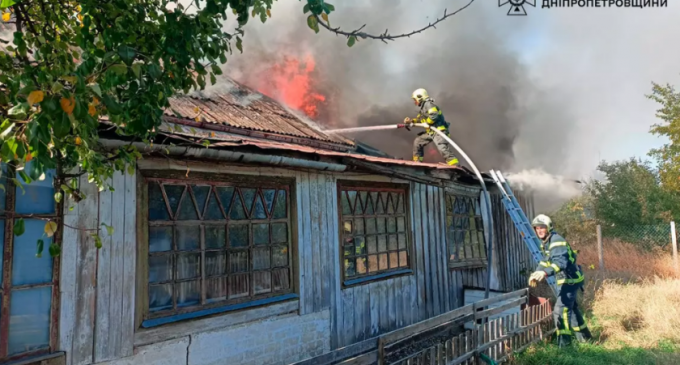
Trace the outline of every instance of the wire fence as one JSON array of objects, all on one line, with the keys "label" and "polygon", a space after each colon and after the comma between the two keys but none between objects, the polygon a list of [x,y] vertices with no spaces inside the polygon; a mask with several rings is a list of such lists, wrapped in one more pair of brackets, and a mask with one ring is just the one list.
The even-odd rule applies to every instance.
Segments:
[{"label": "wire fence", "polygon": [[608,239],[616,239],[626,243],[632,244],[638,247],[649,249],[659,247],[664,248],[672,243],[671,226],[668,222],[663,224],[649,225],[617,226],[615,225],[602,225],[601,227],[603,240]]}]

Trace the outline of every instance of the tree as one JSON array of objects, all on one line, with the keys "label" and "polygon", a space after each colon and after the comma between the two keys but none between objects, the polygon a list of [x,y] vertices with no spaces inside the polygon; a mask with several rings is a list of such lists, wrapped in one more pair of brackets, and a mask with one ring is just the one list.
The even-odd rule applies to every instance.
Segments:
[{"label": "tree", "polygon": [[656,101],[660,106],[656,113],[657,118],[663,121],[653,125],[649,131],[653,134],[667,137],[671,143],[664,144],[661,148],[650,150],[649,155],[656,158],[659,164],[661,182],[664,188],[671,191],[680,192],[680,93],[676,92],[673,86],[667,84],[664,86],[653,83],[652,93],[645,96],[649,99]]},{"label": "tree", "polygon": [[[0,0],[3,26],[13,28],[12,40],[0,39],[0,161],[9,167],[9,178],[15,184],[21,184],[14,177],[15,170],[26,183],[43,179],[47,169],[56,169],[58,174],[55,197],[58,202],[67,193],[76,200],[85,198],[73,178],[84,173],[100,190],[113,188],[107,184],[115,171],[134,171],[134,162],[143,156],[131,145],[111,151],[98,147],[98,132],[103,122],[118,135],[130,140],[151,143],[161,122],[163,110],[169,107],[169,98],[178,93],[205,88],[208,79],[213,85],[232,51],[232,42],[241,52],[242,28],[252,16],[264,22],[271,16],[271,0]],[[305,0],[303,7],[310,28],[318,33],[320,27],[347,37],[349,47],[359,39],[391,40],[421,32],[468,7],[474,0],[454,13],[446,13],[436,22],[413,32],[395,36],[385,33],[377,36],[361,32],[361,28],[352,32],[330,27],[329,17],[335,6],[322,0]],[[224,32],[222,23],[229,15],[229,8],[238,21],[238,27],[231,32]],[[46,235],[54,234],[57,223],[48,221],[45,226]],[[22,234],[23,221],[18,218],[15,234]],[[78,174],[69,174],[76,167],[81,168]],[[95,242],[101,242],[95,233]]]},{"label": "tree", "polygon": [[592,196],[593,205],[596,221],[602,225],[603,233],[626,240],[630,242],[664,244],[668,242],[668,223],[680,216],[680,199],[677,193],[661,188],[659,172],[651,167],[648,162],[643,162],[638,159],[632,158],[630,160],[611,163],[602,162],[597,169],[606,175],[606,181],[591,181],[587,187],[587,193]]}]

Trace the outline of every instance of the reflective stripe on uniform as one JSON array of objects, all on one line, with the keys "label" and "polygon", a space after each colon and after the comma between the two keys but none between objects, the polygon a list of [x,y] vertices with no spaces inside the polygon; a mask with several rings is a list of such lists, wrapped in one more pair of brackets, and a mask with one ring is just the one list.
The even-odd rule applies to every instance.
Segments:
[{"label": "reflective stripe on uniform", "polygon": [[557,265],[553,264],[551,264],[550,267],[553,268],[554,272],[557,273],[561,270],[560,269]]},{"label": "reflective stripe on uniform", "polygon": [[569,321],[568,310],[565,306],[563,309],[563,314],[562,316],[564,329],[565,331],[569,331]]},{"label": "reflective stripe on uniform", "polygon": [[571,331],[569,330],[558,330],[560,329],[556,330],[556,332],[558,336],[561,335],[572,335]]},{"label": "reflective stripe on uniform", "polygon": [[566,284],[576,284],[581,282],[585,279],[584,278],[580,271],[575,272],[577,273],[578,278],[574,279],[561,279],[557,281],[558,286],[559,285]]},{"label": "reflective stripe on uniform", "polygon": [[567,246],[568,245],[566,241],[561,241],[559,242],[555,242],[550,244],[548,250],[550,250],[555,247]]},{"label": "reflective stripe on uniform", "polygon": [[428,112],[428,113],[432,114],[430,113],[437,113],[437,112],[441,113],[438,109],[437,107],[433,107],[429,109]]},{"label": "reflective stripe on uniform", "polygon": [[580,332],[587,329],[587,326],[585,325],[581,326],[578,326],[570,328],[575,332]]},{"label": "reflective stripe on uniform", "polygon": [[453,159],[447,162],[447,164],[452,166],[453,165],[457,164],[460,161],[456,158]]},{"label": "reflective stripe on uniform", "polygon": [[540,265],[544,267],[549,267],[550,265],[550,263],[542,261],[538,263],[540,264]]}]

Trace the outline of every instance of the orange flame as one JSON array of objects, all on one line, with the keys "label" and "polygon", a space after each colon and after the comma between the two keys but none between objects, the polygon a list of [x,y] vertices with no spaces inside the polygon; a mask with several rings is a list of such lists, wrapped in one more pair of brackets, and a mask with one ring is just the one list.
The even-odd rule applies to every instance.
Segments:
[{"label": "orange flame", "polygon": [[314,76],[316,67],[316,63],[311,55],[307,54],[302,61],[294,57],[284,56],[283,61],[273,65],[267,70],[263,72],[256,88],[263,94],[275,99],[291,108],[304,112],[308,116],[314,118],[319,115],[319,107],[326,102],[326,96],[314,91]]}]

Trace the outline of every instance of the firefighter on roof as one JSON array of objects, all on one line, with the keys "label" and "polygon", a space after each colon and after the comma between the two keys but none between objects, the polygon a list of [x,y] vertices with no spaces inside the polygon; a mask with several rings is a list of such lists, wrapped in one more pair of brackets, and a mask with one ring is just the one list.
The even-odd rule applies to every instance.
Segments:
[{"label": "firefighter on roof", "polygon": [[580,266],[576,262],[577,255],[563,237],[554,231],[552,221],[548,216],[541,214],[534,218],[532,225],[538,237],[542,242],[542,249],[544,253],[544,261],[541,261],[530,278],[529,285],[535,287],[538,282],[549,276],[555,276],[558,290],[557,299],[554,307],[553,314],[558,341],[560,347],[570,344],[573,335],[580,343],[593,338],[577,305],[577,298],[578,290],[582,288],[584,277]]},{"label": "firefighter on roof", "polygon": [[[449,124],[445,119],[440,109],[429,96],[425,89],[420,88],[413,92],[412,97],[416,105],[420,107],[420,111],[417,117],[413,119],[407,117],[404,121],[405,124],[416,123],[426,123],[432,128],[440,130],[449,137]],[[456,165],[459,161],[453,153],[452,148],[445,139],[440,136],[433,131],[429,129],[427,131],[419,133],[414,142],[413,149],[413,160],[419,162],[423,162],[424,149],[429,143],[434,142],[438,150],[445,159],[448,165]]]}]

